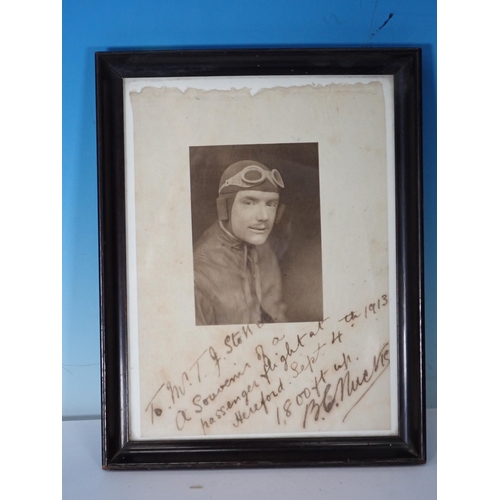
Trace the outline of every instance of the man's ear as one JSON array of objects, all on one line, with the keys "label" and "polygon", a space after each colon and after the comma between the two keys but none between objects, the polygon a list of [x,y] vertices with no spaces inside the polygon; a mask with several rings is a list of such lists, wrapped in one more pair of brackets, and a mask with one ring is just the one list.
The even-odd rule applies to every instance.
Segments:
[{"label": "man's ear", "polygon": [[227,198],[224,198],[218,197],[216,201],[217,205],[218,219],[222,221],[225,221],[229,219],[228,209],[227,202]]},{"label": "man's ear", "polygon": [[276,224],[279,223],[285,209],[285,205],[283,204],[279,204],[276,215],[274,223]]}]

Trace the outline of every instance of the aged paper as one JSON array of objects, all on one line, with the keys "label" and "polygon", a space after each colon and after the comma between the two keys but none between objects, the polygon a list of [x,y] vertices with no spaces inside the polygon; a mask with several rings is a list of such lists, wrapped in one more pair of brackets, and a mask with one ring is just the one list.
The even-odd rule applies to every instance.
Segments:
[{"label": "aged paper", "polygon": [[[208,78],[201,89],[199,79],[131,81],[125,86],[127,187],[127,215],[129,302],[131,438],[136,439],[163,439],[203,437],[394,434],[397,430],[397,360],[394,271],[394,181],[392,91],[391,78],[307,78],[290,81],[262,77],[258,80]],[[307,303],[315,288],[316,321],[297,321],[278,324],[243,324],[196,327],[193,285],[193,236],[190,167],[190,148],[218,146],[305,144],[316,146],[321,235],[318,239],[321,277],[307,277],[305,262],[290,263],[289,273],[305,286],[295,287],[294,304]],[[300,192],[300,179],[292,188]],[[302,239],[303,249],[312,242]]]}]

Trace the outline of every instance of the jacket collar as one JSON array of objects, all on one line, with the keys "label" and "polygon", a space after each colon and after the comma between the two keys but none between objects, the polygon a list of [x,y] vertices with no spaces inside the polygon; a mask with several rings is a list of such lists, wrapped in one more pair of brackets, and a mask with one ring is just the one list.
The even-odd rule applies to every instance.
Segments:
[{"label": "jacket collar", "polygon": [[242,267],[241,272],[243,276],[246,276],[247,262],[250,261],[251,266],[255,282],[255,291],[259,305],[262,303],[262,297],[260,276],[259,261],[257,252],[255,246],[247,243],[237,238],[224,227],[221,221],[219,221],[219,238],[223,243],[227,245],[232,249],[238,251],[243,251]]},{"label": "jacket collar", "polygon": [[226,229],[221,221],[219,221],[219,239],[224,243],[232,248],[239,249],[244,249],[244,247],[251,246],[236,237]]}]

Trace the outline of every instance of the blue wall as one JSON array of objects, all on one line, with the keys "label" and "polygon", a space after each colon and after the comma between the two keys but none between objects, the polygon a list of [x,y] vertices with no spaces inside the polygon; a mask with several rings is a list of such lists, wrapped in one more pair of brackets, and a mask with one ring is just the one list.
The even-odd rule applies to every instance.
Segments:
[{"label": "blue wall", "polygon": [[63,5],[63,365],[63,417],[99,415],[100,411],[98,252],[94,69],[94,52],[113,49],[146,48],[307,47],[355,45],[376,46],[420,46],[423,50],[423,74],[425,237],[427,406],[436,408],[436,0],[254,0],[250,1],[204,0],[84,0],[64,0]]}]

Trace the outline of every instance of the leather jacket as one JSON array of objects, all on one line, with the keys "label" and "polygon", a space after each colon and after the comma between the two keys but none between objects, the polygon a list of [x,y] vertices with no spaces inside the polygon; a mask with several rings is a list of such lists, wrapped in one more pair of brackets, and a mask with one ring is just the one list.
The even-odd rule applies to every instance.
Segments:
[{"label": "leather jacket", "polygon": [[275,253],[268,242],[258,246],[250,245],[238,239],[225,229],[220,222],[216,222],[212,227],[207,230],[196,244],[194,250],[194,272],[196,321],[196,325],[220,325],[233,324],[237,325],[256,324],[268,322],[286,322],[285,306],[282,300],[281,273]]}]

